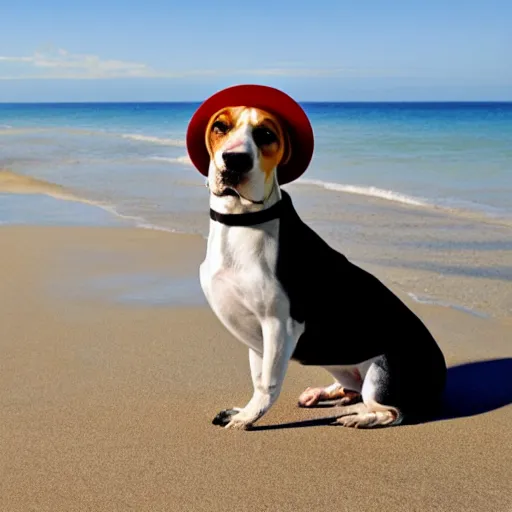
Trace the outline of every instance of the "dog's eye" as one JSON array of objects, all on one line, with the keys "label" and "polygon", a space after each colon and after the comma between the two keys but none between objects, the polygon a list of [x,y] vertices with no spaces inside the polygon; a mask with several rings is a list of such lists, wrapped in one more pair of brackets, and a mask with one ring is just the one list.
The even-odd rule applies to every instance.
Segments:
[{"label": "dog's eye", "polygon": [[277,135],[274,132],[267,128],[263,127],[258,127],[253,130],[253,138],[257,146],[262,146],[269,145],[278,141]]},{"label": "dog's eye", "polygon": [[229,130],[229,126],[225,123],[221,121],[217,121],[213,123],[212,127],[212,131],[215,133],[220,134],[224,134],[228,132]]}]

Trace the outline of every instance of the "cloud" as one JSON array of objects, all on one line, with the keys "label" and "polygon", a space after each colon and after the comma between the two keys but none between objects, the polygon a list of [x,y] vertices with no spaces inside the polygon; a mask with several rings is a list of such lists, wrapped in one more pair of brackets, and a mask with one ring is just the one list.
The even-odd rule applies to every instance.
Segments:
[{"label": "cloud", "polygon": [[[105,59],[95,55],[85,54],[73,54],[64,49],[58,49],[53,51],[37,52],[30,56],[0,56],[0,80],[39,79],[78,79],[83,80],[121,78],[183,78],[197,76],[226,76],[230,75],[247,76],[313,77],[344,76],[375,76],[375,72],[336,67],[330,68],[306,68],[285,66],[272,68],[238,69],[208,69],[179,71],[159,70],[143,63],[110,59]],[[2,68],[7,67],[8,73],[2,73]]]},{"label": "cloud", "polygon": [[96,79],[120,77],[143,77],[154,76],[158,74],[155,70],[143,63],[107,59],[103,59],[95,55],[83,54],[72,54],[62,48],[54,52],[37,52],[30,56],[0,56],[0,63],[18,64],[16,73],[9,76],[0,73],[0,78],[5,79],[14,78],[51,79]]},{"label": "cloud", "polygon": [[0,56],[0,63],[1,61],[12,62],[31,62],[32,58],[30,57],[14,57]]}]

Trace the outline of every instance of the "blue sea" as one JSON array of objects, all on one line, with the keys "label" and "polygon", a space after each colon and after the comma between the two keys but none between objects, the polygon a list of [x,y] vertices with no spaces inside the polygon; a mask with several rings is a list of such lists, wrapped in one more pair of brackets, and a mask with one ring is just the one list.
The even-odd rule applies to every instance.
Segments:
[{"label": "blue sea", "polygon": [[[315,153],[309,169],[297,182],[287,186],[302,216],[335,246],[367,265],[387,269],[385,276],[401,285],[418,300],[452,302],[476,311],[489,309],[481,292],[447,293],[450,277],[463,279],[478,278],[480,283],[498,282],[509,287],[512,276],[512,237],[512,103],[303,103],[315,132]],[[103,225],[132,224],[141,227],[206,235],[208,198],[203,177],[189,164],[184,139],[188,121],[199,103],[107,103],[61,104],[0,104],[0,223],[81,224]],[[508,302],[500,308],[508,314],[512,309]],[[440,293],[439,275],[446,277]],[[404,270],[415,269],[414,275]]]}]

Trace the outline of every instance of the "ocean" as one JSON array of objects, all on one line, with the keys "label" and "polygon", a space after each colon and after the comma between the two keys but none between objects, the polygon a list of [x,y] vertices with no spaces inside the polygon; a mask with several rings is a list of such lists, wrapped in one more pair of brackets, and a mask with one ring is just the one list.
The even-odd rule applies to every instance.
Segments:
[{"label": "ocean", "polygon": [[[508,315],[512,312],[512,103],[304,103],[315,133],[315,153],[308,171],[296,182],[286,186],[304,220],[347,256],[400,287],[415,300],[461,308],[475,314]],[[0,224],[134,225],[144,228],[208,235],[208,194],[203,178],[189,163],[184,140],[187,123],[199,103],[108,103],[60,104],[0,104]]]}]

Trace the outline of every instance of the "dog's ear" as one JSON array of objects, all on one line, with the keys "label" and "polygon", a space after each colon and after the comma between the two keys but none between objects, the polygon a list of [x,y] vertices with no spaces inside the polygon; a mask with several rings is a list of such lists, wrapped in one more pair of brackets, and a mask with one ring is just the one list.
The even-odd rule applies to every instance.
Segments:
[{"label": "dog's ear", "polygon": [[279,165],[284,165],[288,163],[292,155],[292,151],[291,138],[290,138],[288,130],[284,126],[283,129],[283,138],[284,150],[283,155],[280,162],[279,161]]}]

